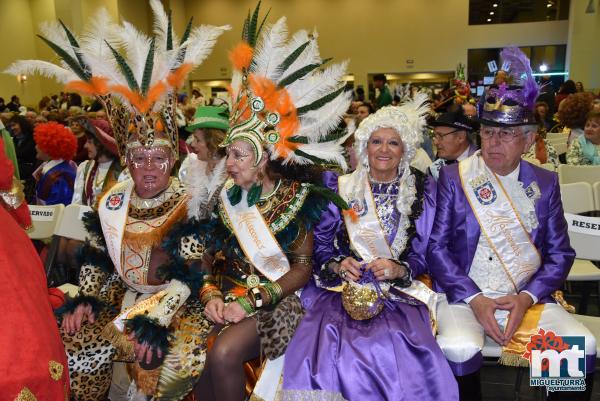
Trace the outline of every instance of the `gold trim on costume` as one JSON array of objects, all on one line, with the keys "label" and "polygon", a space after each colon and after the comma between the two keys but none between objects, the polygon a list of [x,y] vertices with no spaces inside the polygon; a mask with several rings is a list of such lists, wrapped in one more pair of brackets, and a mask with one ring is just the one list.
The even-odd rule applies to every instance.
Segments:
[{"label": "gold trim on costume", "polygon": [[50,359],[49,364],[49,369],[50,375],[54,381],[59,381],[61,378],[64,370],[64,366],[60,363],[56,361]]},{"label": "gold trim on costume", "polygon": [[544,304],[535,304],[527,310],[517,330],[508,345],[503,348],[499,361],[499,363],[507,366],[522,367],[529,367],[529,361],[521,356],[526,352],[526,346],[530,341],[532,336],[537,334],[539,321],[544,308]]},{"label": "gold trim on costume", "polygon": [[24,387],[19,393],[15,399],[13,400],[16,401],[37,401],[37,399],[31,391],[26,387]]}]

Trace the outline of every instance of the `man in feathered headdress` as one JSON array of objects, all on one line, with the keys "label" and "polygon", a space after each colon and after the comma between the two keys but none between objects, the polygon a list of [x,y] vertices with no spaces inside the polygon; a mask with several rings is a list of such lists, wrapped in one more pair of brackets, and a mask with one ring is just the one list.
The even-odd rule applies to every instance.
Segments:
[{"label": "man in feathered headdress", "polygon": [[[481,99],[479,106],[481,150],[461,162],[441,169],[438,182],[437,211],[428,251],[428,262],[435,284],[446,294],[438,305],[438,341],[458,379],[462,400],[480,400],[481,394],[478,373],[482,363],[481,351],[486,334],[502,347],[501,363],[512,366],[529,366],[529,361],[523,357],[532,336],[545,335],[541,330],[552,331],[557,335],[585,336],[586,372],[594,372],[596,348],[594,336],[553,299],[556,291],[561,289],[575,257],[570,244],[563,212],[557,175],[522,160],[521,156],[532,145],[537,128],[534,113],[535,102],[539,89],[532,75],[529,61],[518,48],[506,48],[501,53],[504,64],[509,62],[514,84],[492,85]],[[578,399],[575,394],[551,393],[552,400],[565,396],[570,400]],[[586,380],[588,390],[578,396],[589,400],[591,380]]]},{"label": "man in feathered headdress", "polygon": [[[116,352],[119,360],[129,362],[128,370],[131,380],[115,375],[115,389],[123,383],[124,391],[141,398],[152,397],[156,400],[180,400],[190,392],[204,364],[204,356],[191,351],[200,346],[210,327],[200,317],[202,308],[197,295],[203,276],[193,269],[190,261],[201,256],[202,249],[166,240],[175,225],[186,218],[187,195],[184,186],[170,174],[178,157],[178,139],[176,117],[177,89],[181,87],[188,73],[209,55],[216,40],[228,27],[201,26],[192,29],[191,20],[181,40],[176,39],[172,29],[170,15],[165,12],[159,0],[150,0],[155,19],[154,37],[149,38],[127,22],[115,26],[104,9],[96,15],[80,39],[75,37],[62,22],[43,26],[43,39],[63,61],[60,66],[37,60],[18,61],[9,68],[11,73],[38,72],[55,77],[66,85],[69,90],[95,96],[105,108],[117,145],[121,163],[128,166],[132,178],[116,184],[99,197],[97,213],[89,214],[84,218],[91,242],[84,246],[78,296],[62,306],[62,333],[69,359],[69,367],[74,397],[79,400],[104,400],[111,381],[112,363]],[[110,397],[115,400],[120,396],[114,393]]]}]

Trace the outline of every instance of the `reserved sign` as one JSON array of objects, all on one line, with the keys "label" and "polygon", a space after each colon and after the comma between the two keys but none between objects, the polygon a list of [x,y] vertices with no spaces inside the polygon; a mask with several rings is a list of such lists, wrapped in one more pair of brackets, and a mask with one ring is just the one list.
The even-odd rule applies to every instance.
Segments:
[{"label": "reserved sign", "polygon": [[569,213],[565,213],[565,217],[568,223],[570,232],[574,232],[589,235],[600,236],[600,217],[587,217]]},{"label": "reserved sign", "polygon": [[33,221],[52,221],[54,218],[55,209],[50,209],[43,207],[29,205],[30,215]]}]

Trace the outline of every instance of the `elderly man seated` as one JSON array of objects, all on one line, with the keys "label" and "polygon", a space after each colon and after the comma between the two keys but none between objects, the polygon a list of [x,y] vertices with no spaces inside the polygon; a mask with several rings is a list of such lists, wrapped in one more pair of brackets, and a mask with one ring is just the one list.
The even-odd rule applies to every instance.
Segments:
[{"label": "elderly man seated", "polygon": [[[445,293],[438,305],[438,342],[457,377],[462,400],[481,400],[479,373],[482,362],[482,350],[486,334],[502,347],[500,363],[513,366],[528,366],[528,360],[523,357],[528,341],[541,330],[552,331],[559,336],[585,336],[585,373],[594,371],[596,347],[593,335],[552,298],[553,293],[561,288],[575,257],[570,244],[563,212],[557,175],[520,159],[533,143],[536,130],[533,108],[538,88],[532,78],[528,60],[517,48],[502,50],[503,60],[510,61],[518,85],[503,83],[489,88],[480,102],[481,150],[459,163],[442,168],[438,179],[437,210],[428,250],[428,263],[436,286]],[[585,379],[587,390],[570,393],[553,391],[548,399],[590,399],[592,375]]]}]

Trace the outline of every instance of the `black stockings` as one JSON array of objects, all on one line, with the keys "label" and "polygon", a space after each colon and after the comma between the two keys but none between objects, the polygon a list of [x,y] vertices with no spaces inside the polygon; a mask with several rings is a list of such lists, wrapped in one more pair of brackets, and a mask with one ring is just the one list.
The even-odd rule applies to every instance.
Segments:
[{"label": "black stockings", "polygon": [[257,358],[260,353],[260,344],[255,319],[247,318],[227,328],[218,336],[208,354],[204,369],[198,383],[194,389],[195,398],[202,401],[243,401],[245,397],[245,375],[243,367],[244,362]]}]

